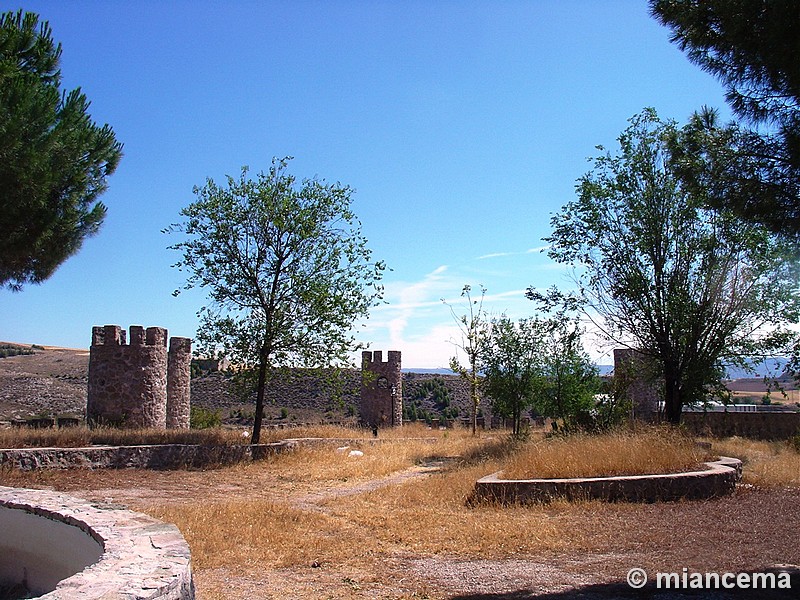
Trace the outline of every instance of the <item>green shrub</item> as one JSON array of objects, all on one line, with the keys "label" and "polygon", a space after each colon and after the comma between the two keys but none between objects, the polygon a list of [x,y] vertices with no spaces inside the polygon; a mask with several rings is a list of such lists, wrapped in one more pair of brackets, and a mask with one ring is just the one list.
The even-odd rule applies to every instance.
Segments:
[{"label": "green shrub", "polygon": [[200,407],[196,407],[192,406],[190,413],[190,427],[193,429],[206,429],[220,426],[222,422],[220,410],[211,410]]},{"label": "green shrub", "polygon": [[2,344],[0,347],[0,358],[3,358],[21,355],[29,355],[34,354],[33,349],[22,348],[22,347],[12,345]]}]

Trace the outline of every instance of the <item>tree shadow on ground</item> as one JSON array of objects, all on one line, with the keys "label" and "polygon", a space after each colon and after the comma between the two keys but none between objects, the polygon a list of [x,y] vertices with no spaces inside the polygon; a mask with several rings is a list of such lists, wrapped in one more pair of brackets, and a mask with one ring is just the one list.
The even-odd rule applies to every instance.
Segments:
[{"label": "tree shadow on ground", "polygon": [[518,590],[509,592],[464,594],[451,596],[450,600],[568,600],[576,599],[583,600],[796,600],[800,595],[800,577],[795,576],[791,577],[791,589],[658,589],[651,584],[641,589],[634,589],[623,583],[594,584],[557,592],[539,592],[532,590]]}]

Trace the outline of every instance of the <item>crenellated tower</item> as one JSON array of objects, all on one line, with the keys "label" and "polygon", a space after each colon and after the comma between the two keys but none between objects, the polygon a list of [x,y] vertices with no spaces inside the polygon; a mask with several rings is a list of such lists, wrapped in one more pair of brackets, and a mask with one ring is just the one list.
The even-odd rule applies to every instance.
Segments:
[{"label": "crenellated tower", "polygon": [[189,428],[189,386],[191,351],[191,340],[187,338],[171,338],[169,353],[167,347],[167,329],[159,327],[130,326],[129,343],[125,331],[115,324],[93,328],[88,377],[87,422],[91,424],[106,424],[136,428]]},{"label": "crenellated tower", "polygon": [[375,428],[401,426],[403,414],[402,391],[401,352],[397,351],[388,351],[387,362],[382,361],[382,351],[363,351],[362,356],[362,372],[360,418],[363,425]]}]

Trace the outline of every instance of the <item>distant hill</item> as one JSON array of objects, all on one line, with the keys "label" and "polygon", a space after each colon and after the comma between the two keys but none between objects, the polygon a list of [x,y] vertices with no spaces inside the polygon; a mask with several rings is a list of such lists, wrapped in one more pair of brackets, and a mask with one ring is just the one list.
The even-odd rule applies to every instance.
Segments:
[{"label": "distant hill", "polygon": [[[456,375],[455,372],[447,368],[440,368],[436,369],[416,368],[410,367],[412,368],[403,368],[401,372],[406,373],[430,374],[449,375]],[[613,365],[607,365],[597,364],[596,367],[600,375],[609,375],[613,370]]]},{"label": "distant hill", "polygon": [[777,377],[781,377],[785,372],[788,364],[788,360],[784,358],[772,358],[761,361],[753,362],[750,370],[732,366],[728,367],[728,379],[734,380],[745,378],[763,378],[764,376]]}]

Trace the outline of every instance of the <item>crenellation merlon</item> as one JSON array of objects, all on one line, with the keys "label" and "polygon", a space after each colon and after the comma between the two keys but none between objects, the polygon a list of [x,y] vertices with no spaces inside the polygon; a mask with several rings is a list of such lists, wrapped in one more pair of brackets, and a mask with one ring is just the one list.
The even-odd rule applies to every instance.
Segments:
[{"label": "crenellation merlon", "polygon": [[148,327],[146,330],[146,345],[167,347],[167,341],[168,333],[167,329],[160,327]]},{"label": "crenellation merlon", "polygon": [[362,365],[366,366],[372,364],[390,365],[395,366],[401,364],[401,351],[387,351],[387,360],[383,361],[383,351],[362,351]]},{"label": "crenellation merlon", "polygon": [[145,334],[144,327],[135,325],[131,325],[129,329],[130,331],[130,346],[140,346],[146,344],[146,339]]},{"label": "crenellation merlon", "polygon": [[121,327],[116,325],[105,325],[103,328],[103,335],[102,344],[108,346],[115,345],[120,345],[120,339]]}]

